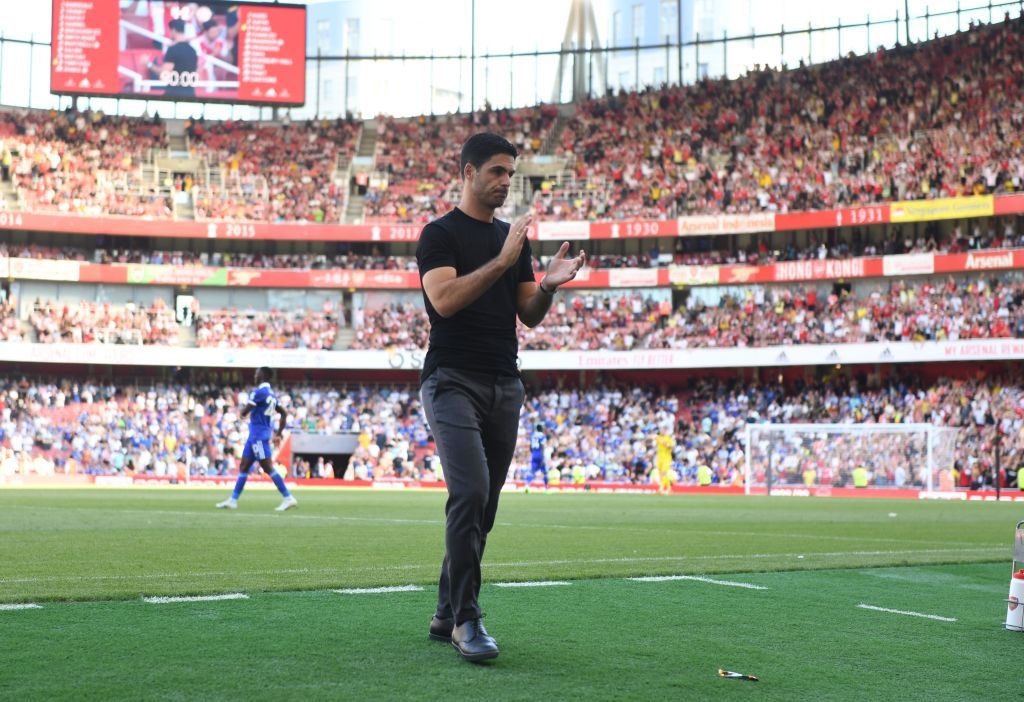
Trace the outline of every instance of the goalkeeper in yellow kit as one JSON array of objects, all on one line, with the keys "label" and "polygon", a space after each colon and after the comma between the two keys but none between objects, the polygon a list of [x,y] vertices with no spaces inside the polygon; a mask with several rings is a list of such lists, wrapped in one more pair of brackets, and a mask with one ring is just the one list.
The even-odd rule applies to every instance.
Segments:
[{"label": "goalkeeper in yellow kit", "polygon": [[656,441],[657,445],[656,464],[656,468],[658,475],[660,490],[663,494],[671,491],[671,487],[675,479],[675,475],[672,466],[672,453],[676,443],[675,439],[671,432],[671,428],[665,427],[662,433],[658,435]]}]

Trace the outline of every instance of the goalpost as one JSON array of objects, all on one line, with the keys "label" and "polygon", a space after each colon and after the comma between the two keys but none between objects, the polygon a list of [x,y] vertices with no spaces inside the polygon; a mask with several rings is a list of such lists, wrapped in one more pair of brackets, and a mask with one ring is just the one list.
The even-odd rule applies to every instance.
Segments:
[{"label": "goalpost", "polygon": [[952,488],[952,470],[954,466],[957,429],[922,423],[900,424],[800,424],[796,423],[778,424],[747,424],[745,436],[745,492],[750,495],[753,488],[764,488],[770,495],[772,487],[900,487],[933,491],[939,488]]}]

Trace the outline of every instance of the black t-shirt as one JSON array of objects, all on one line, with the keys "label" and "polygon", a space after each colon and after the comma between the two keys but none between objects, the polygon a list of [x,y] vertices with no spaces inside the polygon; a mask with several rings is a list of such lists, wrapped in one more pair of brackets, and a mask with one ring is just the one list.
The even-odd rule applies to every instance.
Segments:
[{"label": "black t-shirt", "polygon": [[178,74],[178,85],[168,85],[164,90],[164,96],[194,97],[195,91],[191,77],[187,74],[193,74],[197,71],[198,59],[196,50],[187,42],[180,42],[171,46],[165,53],[164,61],[174,64],[174,72]]},{"label": "black t-shirt", "polygon": [[174,71],[179,73],[192,72],[197,71],[198,61],[197,51],[187,42],[182,41],[174,44],[166,51],[164,59],[165,63],[174,63]]},{"label": "black t-shirt", "polygon": [[[432,306],[424,290],[423,297],[431,326],[429,348],[425,358],[421,378],[426,379],[436,368],[441,367],[503,375],[517,375],[518,340],[516,330],[517,308],[517,289],[520,282],[535,282],[530,244],[525,240],[519,260],[476,300],[449,318],[442,318]],[[457,208],[424,226],[416,252],[421,282],[424,274],[435,268],[454,267],[458,276],[466,275],[480,268],[498,256],[510,229],[510,224],[496,219],[491,223],[476,220]]]}]

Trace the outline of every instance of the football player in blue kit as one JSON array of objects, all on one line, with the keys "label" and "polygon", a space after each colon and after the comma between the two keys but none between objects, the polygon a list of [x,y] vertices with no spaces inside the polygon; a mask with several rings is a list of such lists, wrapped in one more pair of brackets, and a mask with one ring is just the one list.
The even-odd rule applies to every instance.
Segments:
[{"label": "football player in blue kit", "polygon": [[271,478],[284,499],[275,510],[283,512],[297,505],[297,500],[291,495],[282,477],[274,468],[271,441],[275,432],[275,420],[277,415],[281,416],[279,435],[283,430],[287,420],[287,413],[278,404],[269,382],[272,372],[268,367],[261,367],[256,370],[255,377],[256,389],[251,393],[247,404],[241,411],[241,418],[249,417],[249,435],[244,447],[238,477],[231,497],[217,504],[218,509],[237,509],[237,502],[243,490],[253,463],[257,462],[266,474]]},{"label": "football player in blue kit", "polygon": [[545,455],[546,436],[543,430],[544,425],[538,422],[535,426],[535,430],[531,435],[530,443],[531,449],[531,481],[536,478],[538,471],[542,477],[546,488],[549,482],[548,473],[546,468]]}]

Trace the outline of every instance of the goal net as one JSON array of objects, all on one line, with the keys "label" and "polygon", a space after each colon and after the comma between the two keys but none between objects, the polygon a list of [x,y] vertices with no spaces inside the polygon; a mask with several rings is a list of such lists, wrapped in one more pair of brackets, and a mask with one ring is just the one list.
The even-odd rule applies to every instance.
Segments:
[{"label": "goal net", "polygon": [[746,429],[745,444],[746,463],[745,477],[746,493],[766,491],[770,493],[772,488],[861,487],[911,488],[929,491],[953,489],[952,472],[955,459],[957,430],[925,424],[795,424],[749,424]]}]

